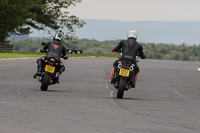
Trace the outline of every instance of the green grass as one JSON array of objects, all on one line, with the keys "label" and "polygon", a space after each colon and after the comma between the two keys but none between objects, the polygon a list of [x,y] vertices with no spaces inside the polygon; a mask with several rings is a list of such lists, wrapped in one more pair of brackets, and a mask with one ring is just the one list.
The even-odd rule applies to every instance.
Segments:
[{"label": "green grass", "polygon": [[39,57],[44,55],[46,54],[40,53],[6,53],[2,52],[4,53],[0,53],[0,59],[9,58],[17,58],[30,57]]},{"label": "green grass", "polygon": [[[0,59],[11,58],[16,58],[31,57],[39,57],[47,55],[44,53],[6,53],[2,52],[4,53],[0,53]],[[85,54],[68,54],[69,57],[87,57],[91,56],[100,57],[117,57],[117,55],[108,55],[94,54],[87,54],[83,53]]]}]

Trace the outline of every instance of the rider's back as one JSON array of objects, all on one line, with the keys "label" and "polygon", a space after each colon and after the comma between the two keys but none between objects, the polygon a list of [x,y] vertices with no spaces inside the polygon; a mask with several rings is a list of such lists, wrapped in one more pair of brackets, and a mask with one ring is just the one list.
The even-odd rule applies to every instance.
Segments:
[{"label": "rider's back", "polygon": [[64,47],[61,43],[61,42],[54,40],[53,42],[49,42],[48,47],[47,57],[48,56],[59,57],[59,59],[61,55],[65,49]]},{"label": "rider's back", "polygon": [[133,61],[136,60],[136,56],[141,55],[139,56],[143,59],[145,58],[145,54],[144,56],[142,45],[139,44],[136,40],[137,39],[131,38],[126,39],[128,40],[124,40],[120,41],[120,42],[117,47],[114,48],[114,51],[120,51],[121,48],[122,50],[122,55],[121,59]]},{"label": "rider's back", "polygon": [[125,59],[131,60],[135,60],[137,55],[138,55],[139,50],[141,49],[141,45],[136,42],[138,41],[134,40],[136,39],[130,38],[126,40],[122,40],[120,43],[122,43],[122,57]]}]

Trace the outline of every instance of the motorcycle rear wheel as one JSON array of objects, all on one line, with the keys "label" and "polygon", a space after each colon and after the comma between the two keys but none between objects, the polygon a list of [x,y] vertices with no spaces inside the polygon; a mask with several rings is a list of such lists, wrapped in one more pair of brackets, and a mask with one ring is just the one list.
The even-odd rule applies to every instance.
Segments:
[{"label": "motorcycle rear wheel", "polygon": [[127,80],[128,79],[124,77],[120,77],[119,85],[117,94],[117,98],[122,99],[124,94],[125,86]]},{"label": "motorcycle rear wheel", "polygon": [[50,84],[51,73],[47,72],[45,72],[41,85],[41,89],[40,87],[41,91],[47,91],[48,90],[49,82]]}]

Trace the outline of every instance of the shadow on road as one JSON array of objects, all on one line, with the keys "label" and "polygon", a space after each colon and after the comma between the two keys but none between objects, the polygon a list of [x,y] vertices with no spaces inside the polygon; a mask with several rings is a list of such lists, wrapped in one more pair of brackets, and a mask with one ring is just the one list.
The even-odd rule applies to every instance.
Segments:
[{"label": "shadow on road", "polygon": [[45,93],[52,92],[71,92],[68,90],[51,90],[43,91],[39,90],[35,90],[33,91],[42,92],[47,92]]},{"label": "shadow on road", "polygon": [[119,99],[115,97],[114,98],[110,97],[105,97],[103,98],[108,99],[121,100],[145,100],[147,99],[135,98],[127,98]]},{"label": "shadow on road", "polygon": [[[121,99],[118,100],[144,100],[146,99],[136,98],[125,98]],[[117,99],[119,98],[115,98],[113,99]]]}]

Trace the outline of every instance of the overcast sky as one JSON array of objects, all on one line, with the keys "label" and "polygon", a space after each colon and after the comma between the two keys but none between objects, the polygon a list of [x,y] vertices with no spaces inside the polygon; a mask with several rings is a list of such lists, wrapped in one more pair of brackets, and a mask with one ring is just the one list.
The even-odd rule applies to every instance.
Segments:
[{"label": "overcast sky", "polygon": [[111,20],[130,21],[200,21],[200,0],[82,0],[82,2],[77,4],[74,8],[74,6],[70,7],[67,11],[69,11],[71,15],[72,14],[77,16],[82,19],[107,19]]}]

